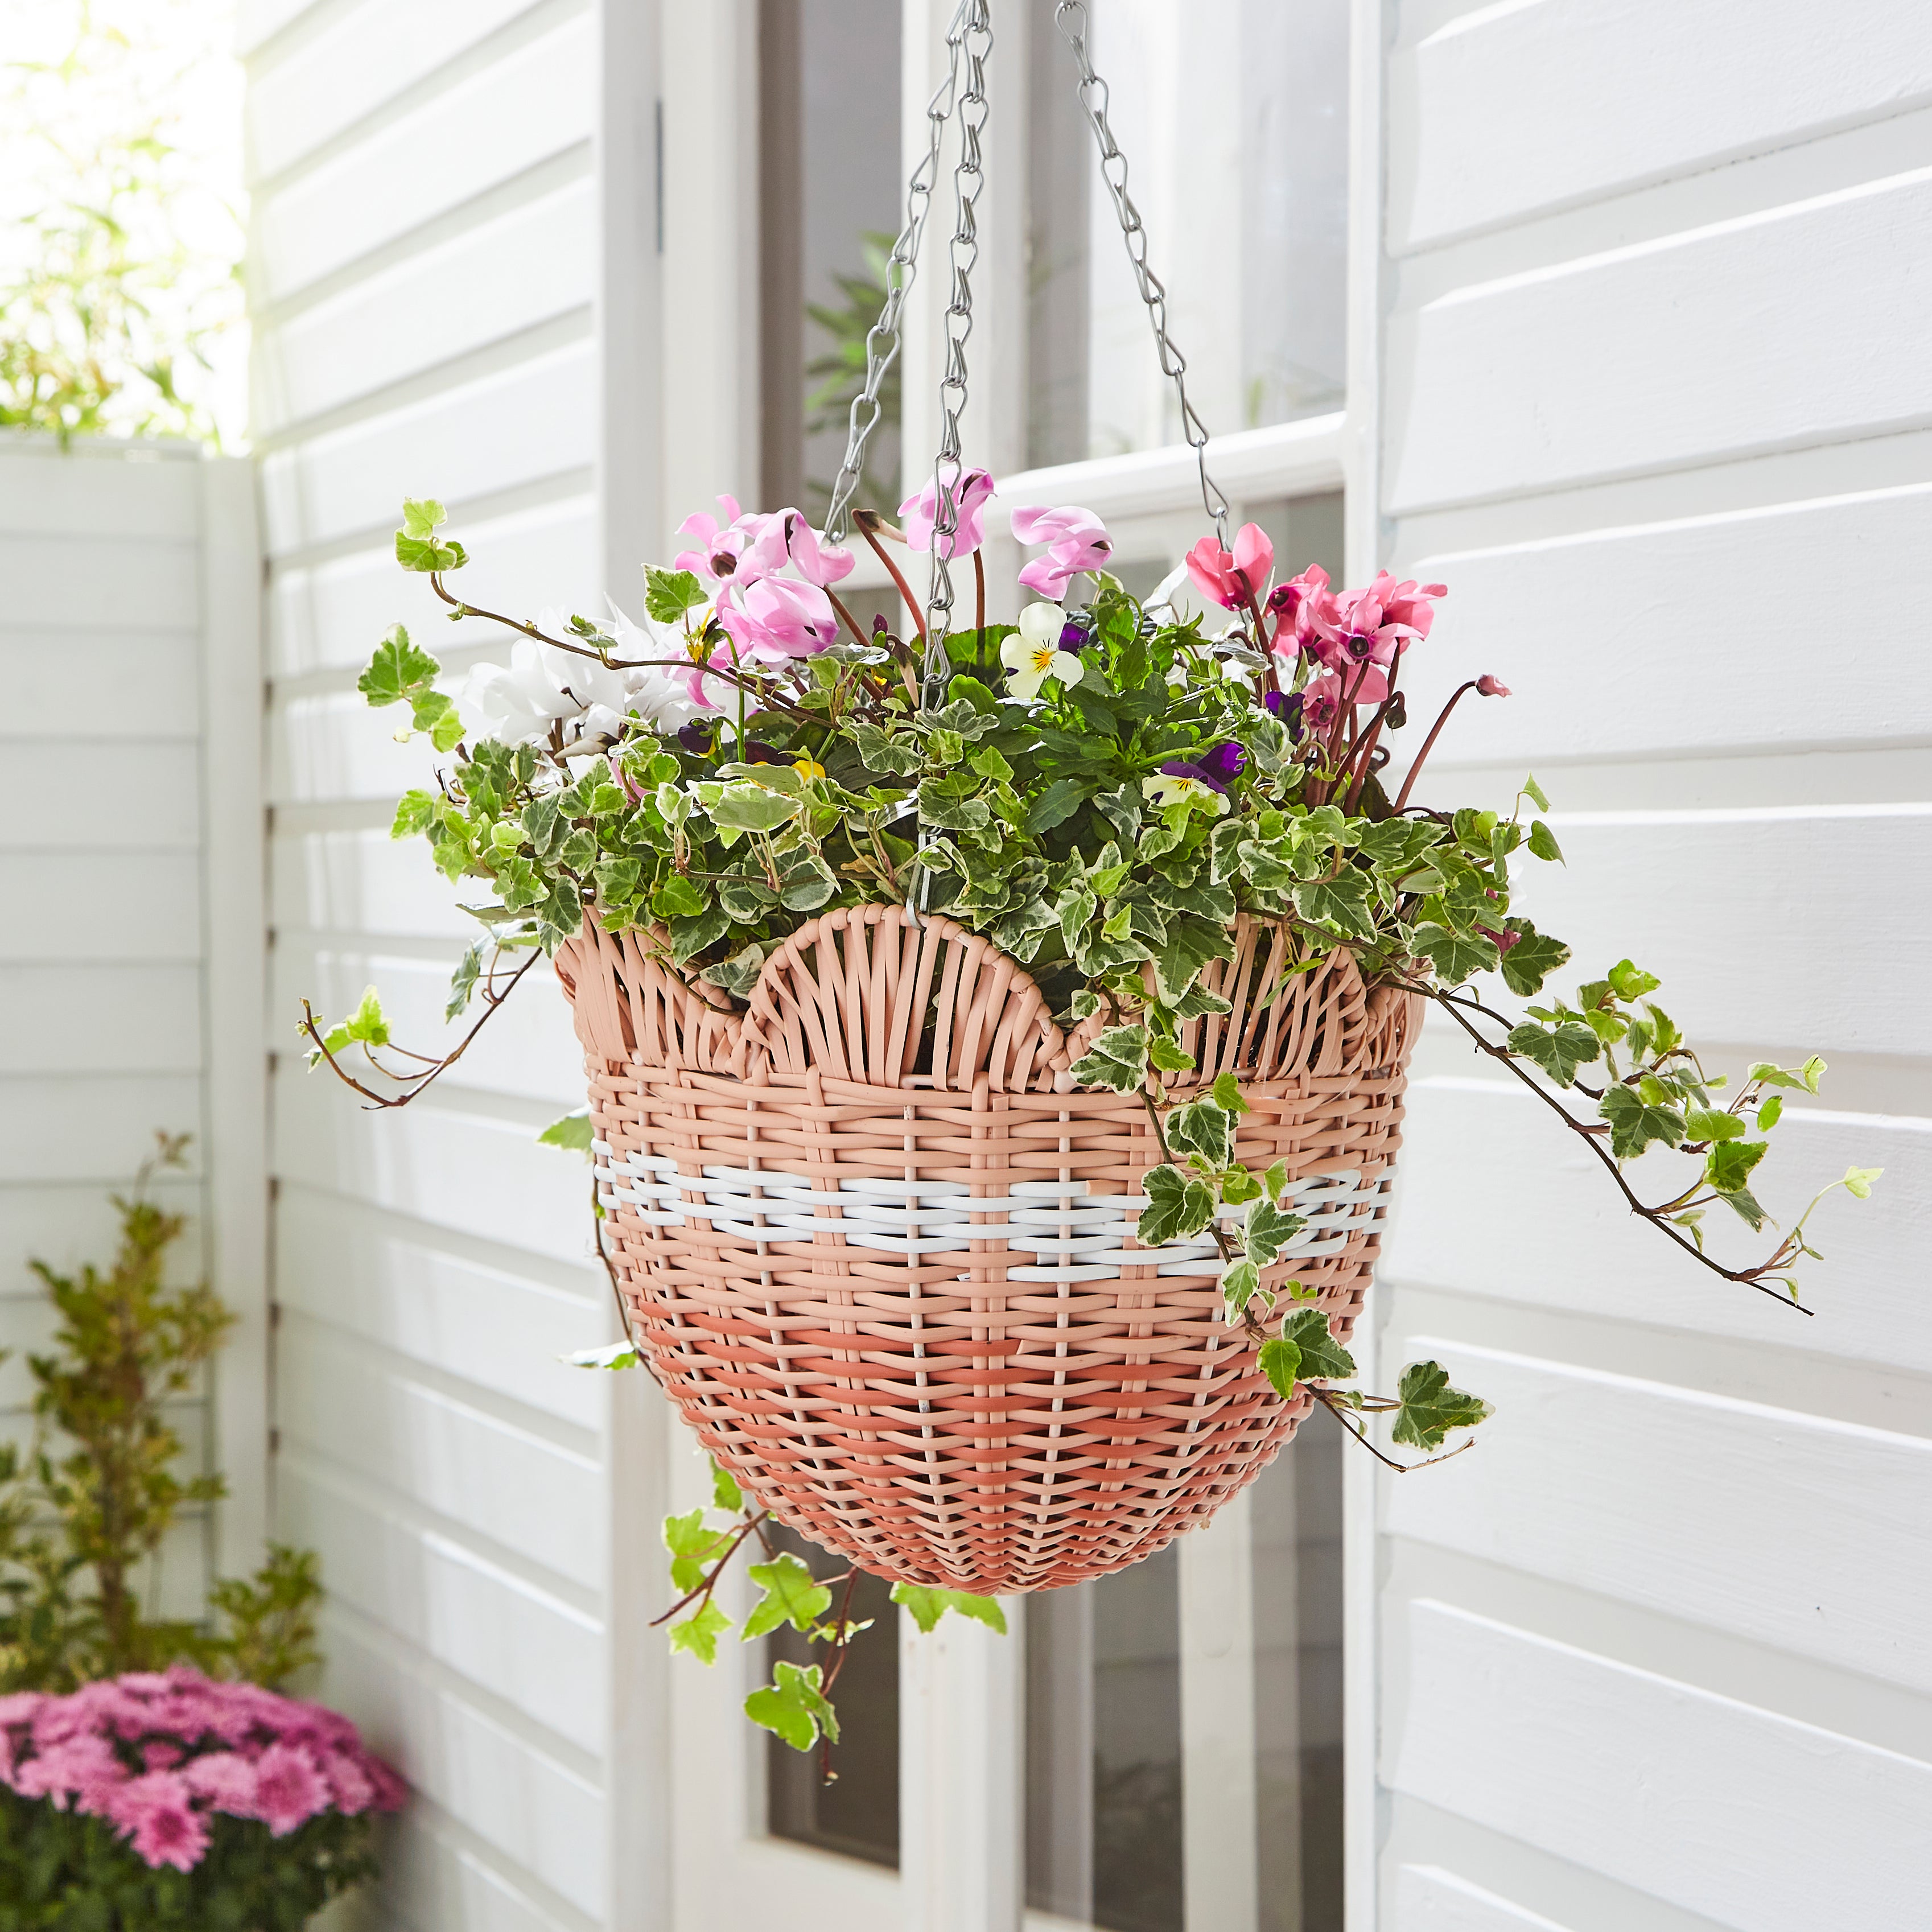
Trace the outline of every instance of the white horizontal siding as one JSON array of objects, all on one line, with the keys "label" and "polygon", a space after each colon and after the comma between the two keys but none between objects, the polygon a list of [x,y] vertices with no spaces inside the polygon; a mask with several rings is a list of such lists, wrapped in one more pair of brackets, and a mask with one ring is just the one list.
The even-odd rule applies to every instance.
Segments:
[{"label": "white horizontal siding", "polygon": [[[1531,4],[1477,8],[1396,52],[1390,66],[1390,247],[1396,254],[1835,128],[1932,100],[1932,16],[1912,0],[1853,0],[1829,10],[1762,4],[1762,0],[1706,0],[1689,9],[1661,0],[1531,0]],[[1709,50],[1720,46],[1722,65],[1714,72]]]},{"label": "white horizontal siding", "polygon": [[[0,669],[8,695],[0,722],[0,1432],[20,1440],[32,1432],[27,1352],[51,1346],[53,1313],[26,1267],[32,1257],[64,1271],[112,1262],[119,1231],[107,1194],[126,1189],[162,1130],[194,1136],[188,1173],[161,1182],[154,1195],[190,1221],[169,1270],[175,1282],[192,1281],[208,1261],[202,771],[206,465],[189,446],[79,442],[72,450],[14,434],[0,436]],[[158,1600],[166,1614],[194,1618],[204,1613],[213,1538],[207,1511],[185,1516],[160,1553]],[[213,1466],[208,1405],[200,1390],[171,1409],[190,1475]],[[237,1487],[258,1486],[258,1444],[236,1442]],[[90,765],[79,734],[104,746]]]},{"label": "white horizontal siding", "polygon": [[602,430],[591,309],[600,277],[598,192],[590,173],[602,16],[572,0],[424,0],[406,9],[344,1],[256,20],[250,106],[258,431],[268,574],[271,988],[281,1526],[320,1548],[333,1586],[325,1693],[368,1726],[416,1786],[370,1910],[400,1932],[584,1932],[609,1922],[608,1742],[620,1678],[610,1630],[610,1385],[555,1359],[613,1332],[608,1281],[591,1256],[585,1164],[534,1144],[539,1126],[582,1099],[580,1060],[554,980],[524,986],[446,1082],[415,1107],[376,1114],[292,1049],[302,998],[333,1016],[378,983],[404,1042],[436,1051],[450,968],[477,928],[420,845],[386,837],[394,796],[429,780],[433,754],[392,742],[397,716],[368,710],[352,687],[376,641],[399,621],[457,674],[500,638],[478,623],[451,627],[424,581],[397,568],[392,542],[404,496],[440,496],[475,557],[462,589],[473,601],[524,616],[556,601],[595,608],[602,591],[593,486]]},{"label": "white horizontal siding", "polygon": [[[1920,1016],[1932,975],[1932,926],[1910,881],[1932,874],[1926,752],[1932,700],[1909,616],[1874,640],[1868,610],[1918,611],[1931,586],[1932,386],[1918,328],[1932,256],[1932,19],[1902,0],[1664,7],[1652,0],[1403,10],[1390,71],[1381,502],[1392,566],[1450,586],[1432,636],[1416,651],[1405,760],[1455,685],[1490,670],[1515,694],[1462,703],[1416,798],[1497,805],[1528,769],[1550,790],[1567,866],[1521,868],[1515,905],[1576,949],[1562,989],[1628,955],[1662,978],[1659,1001],[1734,1078],[1745,1058],[1826,1055],[1824,1098],[1786,1112],[1758,1192],[1784,1222],[1851,1163],[1887,1170],[1870,1201],[1828,1200],[1808,1226],[1825,1258],[1798,1270],[1809,1317],[1706,1273],[1630,1216],[1598,1165],[1531,1095],[1466,1055],[1450,1028],[1430,1024],[1406,1124],[1401,1206],[1384,1266],[1384,1375],[1428,1354],[1497,1404],[1472,1450],[1443,1468],[1384,1483],[1382,1779],[1390,1789],[1376,1922],[1389,1930],[1907,1925],[1917,1921],[1926,1764],[1920,1626],[1932,1534],[1922,1468],[1932,1431],[1922,1258],[1932,1227],[1932,1037]],[[1713,1252],[1738,1266],[1770,1248],[1716,1208]],[[1682,1162],[1663,1157],[1630,1170],[1640,1196],[1664,1198]]]},{"label": "white horizontal siding", "polygon": [[1923,424],[1932,418],[1932,377],[1922,352],[1919,317],[1932,291],[1932,170],[1921,170],[1449,294],[1392,322],[1389,502],[1399,512]]},{"label": "white horizontal siding", "polygon": [[[1922,1825],[1932,1795],[1932,1767],[1442,1604],[1423,1599],[1408,1606],[1408,1666],[1417,1714],[1388,1768],[1391,1786],[1741,1932],[1815,1932],[1821,1925],[1907,1927],[1932,1876],[1932,1844]],[[1793,1795],[1802,1792],[1804,1829],[1794,1829]]]}]

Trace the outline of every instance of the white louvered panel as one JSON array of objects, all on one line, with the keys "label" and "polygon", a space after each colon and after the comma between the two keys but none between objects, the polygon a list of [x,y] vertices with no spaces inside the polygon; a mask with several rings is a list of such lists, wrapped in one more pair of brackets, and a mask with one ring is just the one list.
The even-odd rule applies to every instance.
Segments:
[{"label": "white louvered panel", "polygon": [[1438,1867],[1402,1865],[1396,1877],[1394,1932],[1568,1932],[1553,1921],[1519,1906]]},{"label": "white louvered panel", "polygon": [[454,940],[458,951],[475,936],[477,922],[461,912],[452,895],[442,890],[425,842],[392,840],[387,830],[286,833],[274,839],[271,877],[275,922],[282,928]]}]

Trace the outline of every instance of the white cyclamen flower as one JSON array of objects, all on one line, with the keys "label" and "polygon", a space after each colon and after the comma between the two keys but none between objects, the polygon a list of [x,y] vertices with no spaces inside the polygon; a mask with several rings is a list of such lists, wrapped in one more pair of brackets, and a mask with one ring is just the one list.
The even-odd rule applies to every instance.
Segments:
[{"label": "white cyclamen flower", "polygon": [[1019,615],[1018,635],[1006,639],[1000,646],[1000,657],[1009,673],[1007,686],[1010,694],[1026,701],[1034,698],[1046,677],[1055,678],[1065,687],[1078,683],[1083,670],[1081,658],[1059,648],[1059,642],[1067,616],[1063,605],[1039,602],[1026,607]]},{"label": "white cyclamen flower", "polygon": [[[724,680],[707,674],[701,680],[702,702],[692,696],[691,673],[672,665],[654,663],[624,671],[628,710],[656,730],[668,734],[710,711],[727,708],[734,703],[734,687]],[[687,654],[682,630],[661,634],[649,622],[640,626],[610,599],[609,604],[618,657],[626,660],[683,658]],[[693,628],[701,631],[706,612],[702,608],[692,614]]]},{"label": "white cyclamen flower", "polygon": [[[608,735],[628,704],[622,674],[605,667],[596,658],[520,637],[513,647],[510,665],[480,665],[473,669],[459,699],[459,708],[470,734],[512,745],[545,741],[556,724],[565,724],[566,738],[590,734]],[[535,626],[551,637],[566,634],[566,620],[556,611],[545,610]]]}]

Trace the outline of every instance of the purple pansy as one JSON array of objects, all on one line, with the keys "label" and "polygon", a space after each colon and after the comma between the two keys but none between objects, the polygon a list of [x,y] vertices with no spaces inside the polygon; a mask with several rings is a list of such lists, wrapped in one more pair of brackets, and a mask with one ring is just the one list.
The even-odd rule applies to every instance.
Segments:
[{"label": "purple pansy", "polygon": [[1202,754],[1197,762],[1204,775],[1212,779],[1219,778],[1222,789],[1244,770],[1248,760],[1245,748],[1235,741],[1228,740],[1216,746]]}]

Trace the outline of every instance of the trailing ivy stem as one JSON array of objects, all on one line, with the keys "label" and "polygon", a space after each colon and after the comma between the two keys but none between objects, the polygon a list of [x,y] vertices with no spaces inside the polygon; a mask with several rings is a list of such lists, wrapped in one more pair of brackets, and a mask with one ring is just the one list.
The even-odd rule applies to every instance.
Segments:
[{"label": "trailing ivy stem", "polygon": [[723,1572],[746,1538],[758,1531],[764,1540],[760,1527],[770,1512],[762,1510],[746,1520],[703,1580],[646,1626],[654,1628],[663,1624],[694,1601],[701,1598],[708,1603]]},{"label": "trailing ivy stem", "polygon": [[1391,1457],[1377,1448],[1364,1430],[1354,1425],[1342,1412],[1342,1407],[1330,1391],[1312,1384],[1304,1383],[1312,1398],[1325,1409],[1378,1460],[1398,1474],[1445,1462],[1474,1445],[1475,1438],[1468,1436],[1456,1450],[1412,1464],[1403,1463]]},{"label": "trailing ivy stem", "polygon": [[1640,1199],[1625,1179],[1613,1154],[1603,1144],[1604,1124],[1586,1124],[1577,1120],[1555,1096],[1522,1068],[1516,1055],[1485,1039],[1465,1016],[1460,1002],[1445,990],[1412,984],[1412,988],[1444,1007],[1481,1052],[1503,1063],[1518,1079],[1583,1140],[1607,1172],[1633,1212],[1647,1220],[1694,1259],[1723,1279],[1754,1288],[1778,1304],[1809,1316],[1815,1312],[1769,1286],[1760,1277],[1778,1264],[1774,1258],[1754,1270],[1730,1270],[1703,1252],[1665,1218],[1665,1210],[1648,1206]]}]

